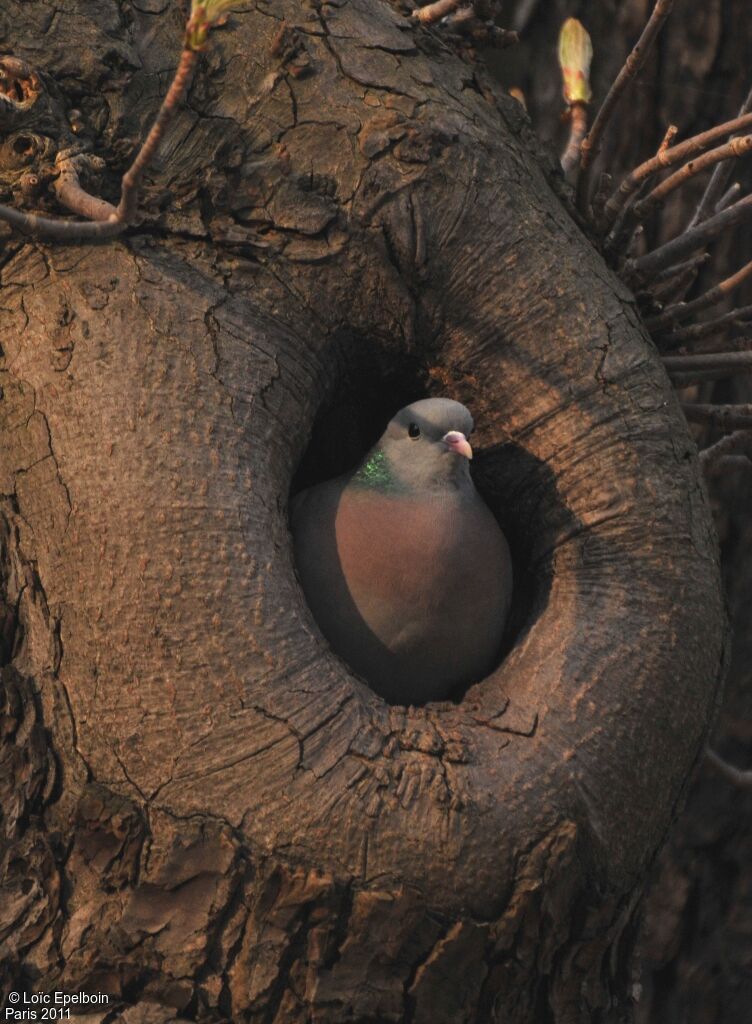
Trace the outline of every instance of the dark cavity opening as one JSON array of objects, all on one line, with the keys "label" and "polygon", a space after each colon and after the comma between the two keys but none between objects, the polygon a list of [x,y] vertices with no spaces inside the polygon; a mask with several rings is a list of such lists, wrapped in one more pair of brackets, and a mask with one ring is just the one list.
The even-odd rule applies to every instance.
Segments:
[{"label": "dark cavity opening", "polygon": [[[331,378],[335,383],[323,401],[312,427],[310,440],[292,480],[290,490],[290,501],[301,491],[344,474],[359,465],[395,413],[409,403],[427,397],[461,398],[440,388],[419,361],[374,343],[342,337],[332,346]],[[475,486],[495,516],[505,534],[512,556],[514,583],[511,609],[495,665],[497,669],[512,648],[527,633],[546,605],[551,580],[550,557],[540,558],[537,552],[542,510],[558,502],[552,473],[517,446],[506,444],[484,449],[474,444],[475,452],[471,472]],[[477,679],[455,689],[446,699],[459,704],[469,688],[481,680]],[[465,402],[473,413],[472,402]]]},{"label": "dark cavity opening", "polygon": [[409,403],[430,396],[427,389],[428,379],[417,360],[395,354],[393,350],[370,340],[354,339],[347,334],[334,340],[330,354],[332,377],[336,383],[324,400],[313,423],[310,441],[291,482],[290,497],[317,483],[334,478],[357,466],[365,454],[378,440],[391,417],[401,408]]},{"label": "dark cavity opening", "polygon": [[35,148],[34,140],[30,136],[20,135],[13,140],[12,147],[15,153],[22,155],[33,155]]}]

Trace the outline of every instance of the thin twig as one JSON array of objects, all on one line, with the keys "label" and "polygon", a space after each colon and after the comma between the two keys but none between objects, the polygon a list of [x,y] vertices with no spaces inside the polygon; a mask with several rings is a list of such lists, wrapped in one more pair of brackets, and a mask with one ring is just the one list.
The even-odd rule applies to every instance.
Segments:
[{"label": "thin twig", "polygon": [[741,157],[752,148],[752,135],[738,136],[721,146],[709,151],[690,161],[659,184],[643,199],[635,203],[632,208],[632,215],[637,222],[642,221],[663,203],[668,195],[694,176],[700,173],[708,167],[723,161]]},{"label": "thin twig", "polygon": [[569,113],[570,131],[566,146],[561,158],[561,164],[564,174],[567,175],[573,172],[579,161],[581,144],[587,129],[587,109],[583,103],[574,103],[570,109]]},{"label": "thin twig", "polygon": [[72,212],[92,221],[107,221],[117,218],[117,210],[112,204],[88,193],[80,184],[79,169],[87,160],[92,161],[82,153],[74,156],[59,154],[55,161],[59,173],[52,185],[59,203]]},{"label": "thin twig", "polygon": [[733,351],[731,352],[718,352],[688,355],[662,356],[662,362],[669,373],[682,373],[694,370],[728,370],[744,372],[752,372],[752,351]]},{"label": "thin twig", "polygon": [[654,275],[647,284],[650,293],[656,301],[666,304],[670,304],[680,301],[696,279],[703,265],[710,261],[711,255],[706,251],[693,258],[681,264],[669,268],[665,271]]},{"label": "thin twig", "polygon": [[681,302],[668,307],[659,315],[646,320],[645,325],[650,332],[655,331],[686,319],[690,316],[719,302],[732,293],[735,289],[752,275],[752,260],[738,271],[690,302]]},{"label": "thin twig", "polygon": [[679,391],[686,388],[691,387],[695,388],[702,384],[710,384],[727,379],[741,372],[739,369],[717,369],[715,370],[697,370],[685,373],[672,373],[670,376],[672,386]]},{"label": "thin twig", "polygon": [[688,270],[693,270],[697,269],[710,260],[710,253],[705,252],[684,262],[670,266],[654,275],[652,279],[652,284],[660,284],[668,281],[684,273]]},{"label": "thin twig", "polygon": [[741,186],[739,183],[735,183],[731,185],[718,202],[714,208],[714,212],[719,212],[728,207],[731,203],[735,201],[741,191]]},{"label": "thin twig", "polygon": [[672,124],[668,126],[663,139],[657,151],[657,154],[663,154],[670,146],[678,132],[678,127]]},{"label": "thin twig", "polygon": [[752,196],[746,196],[731,206],[691,229],[686,230],[682,234],[643,256],[629,262],[624,266],[627,273],[647,277],[664,268],[680,261],[727,229],[752,215]]},{"label": "thin twig", "polygon": [[45,217],[0,205],[0,219],[21,232],[37,238],[52,241],[109,239],[117,236],[131,223],[136,213],[140,188],[145,171],[155,156],[165,132],[187,92],[192,74],[199,57],[199,51],[184,47],[175,75],[151,129],[131,166],[123,176],[120,201],[117,208],[87,193],[81,188],[76,169],[73,165],[63,166],[63,183],[56,190],[62,204],[94,219],[86,221],[70,221]]},{"label": "thin twig", "polygon": [[675,346],[681,344],[690,344],[699,339],[708,337],[730,327],[748,320],[752,317],[752,305],[743,307],[739,307],[711,320],[679,329],[666,336],[666,340]]},{"label": "thin twig", "polygon": [[[634,202],[630,202],[632,197],[627,202],[615,220],[611,232],[605,240],[603,247],[605,253],[617,251],[621,252],[628,246],[630,237],[633,230],[633,209],[639,199],[640,193],[644,190],[645,182],[634,194]],[[656,153],[657,158],[668,150],[671,142],[676,135],[678,130],[676,126],[670,124]],[[593,217],[597,218],[596,223],[600,224],[603,219],[603,206],[597,215],[593,206]]]},{"label": "thin twig", "polygon": [[22,233],[41,240],[56,241],[89,240],[89,241],[111,239],[122,232],[124,225],[115,220],[105,221],[70,221],[23,212],[0,204],[0,220]]},{"label": "thin twig", "polygon": [[593,219],[597,222],[601,219],[612,183],[612,176],[604,171],[600,176],[599,184],[592,201],[592,211]]},{"label": "thin twig", "polygon": [[725,778],[739,788],[748,789],[752,789],[752,770],[742,770],[735,767],[724,759],[708,746],[705,753],[706,760],[713,767]]},{"label": "thin twig", "polygon": [[[681,388],[700,383],[722,380],[731,376],[752,373],[752,351],[744,352],[718,353],[706,353],[700,356],[686,356],[664,357],[664,359],[676,359],[675,363],[665,364],[674,387]],[[690,362],[694,359],[707,361],[703,364]]]},{"label": "thin twig", "polygon": [[423,24],[428,25],[435,23],[454,11],[468,0],[434,0],[436,1],[413,11],[412,16]]},{"label": "thin twig", "polygon": [[720,458],[732,455],[749,455],[752,442],[752,432],[745,430],[738,430],[722,438],[717,442],[700,452],[699,459],[701,466],[706,470]]},{"label": "thin twig", "polygon": [[173,118],[187,93],[194,70],[200,56],[196,50],[184,48],[174,77],[152,127],[132,164],[123,176],[120,201],[117,209],[120,220],[127,225],[135,216],[140,186],[147,167],[156,154],[168,125]]},{"label": "thin twig", "polygon": [[583,141],[581,147],[581,169],[579,178],[577,199],[580,210],[585,213],[589,194],[589,186],[593,163],[599,151],[603,134],[612,115],[627,86],[640,70],[659,31],[672,9],[675,0],[656,0],[656,4],[643,32],[608,92],[593,122],[592,128]]},{"label": "thin twig", "polygon": [[691,403],[682,403],[682,408],[688,421],[692,422],[712,425],[724,431],[743,430],[752,430],[752,405],[748,404],[732,405],[722,405]]},{"label": "thin twig", "polygon": [[462,30],[465,28],[469,28],[471,23],[477,22],[477,16],[473,7],[469,5],[469,0],[465,0],[465,6],[459,6],[445,18],[447,27]]},{"label": "thin twig", "polygon": [[[719,164],[715,169],[708,183],[698,206],[688,226],[693,227],[715,212],[731,177],[733,165],[729,164]],[[738,112],[739,118],[752,110],[752,88]]]},{"label": "thin twig", "polygon": [[713,143],[726,136],[752,128],[752,113],[748,113],[698,134],[662,152],[660,150],[653,156],[639,165],[625,177],[606,204],[603,228],[608,230],[629,199],[643,182],[655,173],[666,169],[707,150]]}]

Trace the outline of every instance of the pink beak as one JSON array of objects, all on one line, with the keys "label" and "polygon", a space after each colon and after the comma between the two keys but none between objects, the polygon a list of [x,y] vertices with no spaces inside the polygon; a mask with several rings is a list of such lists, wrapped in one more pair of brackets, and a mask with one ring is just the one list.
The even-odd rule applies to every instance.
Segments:
[{"label": "pink beak", "polygon": [[464,434],[458,431],[449,431],[442,439],[449,449],[471,460],[473,456],[472,448]]}]

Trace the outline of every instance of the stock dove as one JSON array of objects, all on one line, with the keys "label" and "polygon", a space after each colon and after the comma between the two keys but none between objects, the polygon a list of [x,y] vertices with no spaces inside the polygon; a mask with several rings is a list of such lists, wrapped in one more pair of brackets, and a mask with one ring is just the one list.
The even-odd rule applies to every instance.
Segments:
[{"label": "stock dove", "polygon": [[395,415],[379,441],[355,471],[305,490],[292,501],[292,528],[296,564],[303,591],[319,627],[335,652],[381,696],[392,704],[418,704],[446,698],[454,688],[477,681],[491,670],[498,656],[511,599],[512,571],[508,545],[496,520],[476,490],[468,471],[472,450],[467,438],[474,426],[469,410],[454,400],[435,398],[413,402]]}]

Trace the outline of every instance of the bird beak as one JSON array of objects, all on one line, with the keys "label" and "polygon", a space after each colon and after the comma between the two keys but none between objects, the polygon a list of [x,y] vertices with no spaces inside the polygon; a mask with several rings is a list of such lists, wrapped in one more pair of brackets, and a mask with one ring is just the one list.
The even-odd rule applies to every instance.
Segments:
[{"label": "bird beak", "polygon": [[449,431],[442,439],[449,449],[471,460],[473,456],[472,447],[463,433],[456,431]]}]

